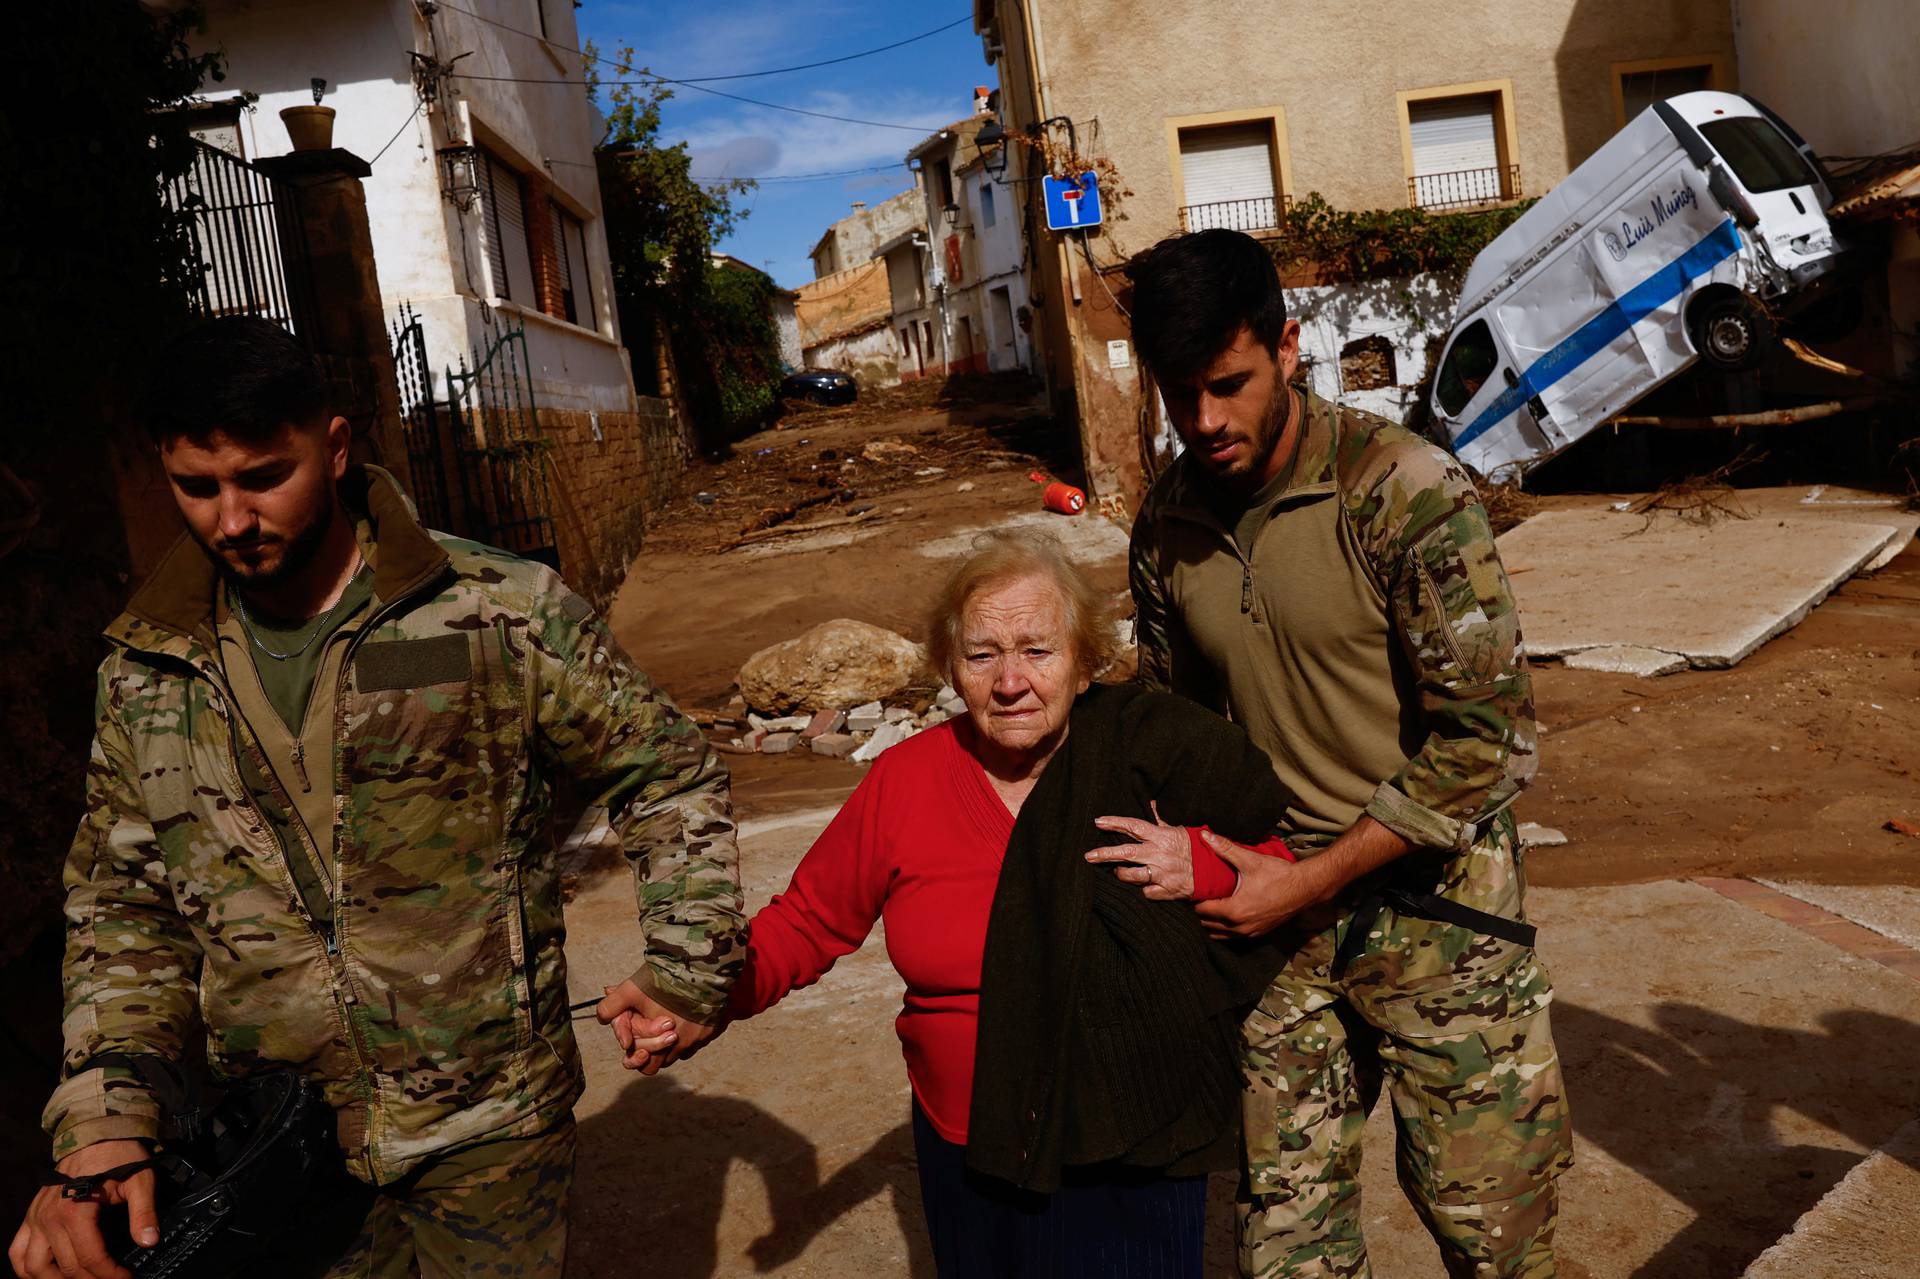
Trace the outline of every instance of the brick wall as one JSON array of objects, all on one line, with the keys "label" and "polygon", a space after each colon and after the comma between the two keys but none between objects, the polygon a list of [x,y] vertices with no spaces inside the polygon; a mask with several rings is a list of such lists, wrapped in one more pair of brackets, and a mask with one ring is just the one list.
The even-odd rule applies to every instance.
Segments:
[{"label": "brick wall", "polygon": [[629,565],[642,548],[647,520],[682,491],[690,450],[678,419],[665,400],[640,396],[638,413],[599,413],[599,439],[595,439],[593,419],[587,412],[540,409],[540,427],[552,444],[549,459],[549,493],[562,572],[571,586],[599,607],[604,607],[625,577]]}]

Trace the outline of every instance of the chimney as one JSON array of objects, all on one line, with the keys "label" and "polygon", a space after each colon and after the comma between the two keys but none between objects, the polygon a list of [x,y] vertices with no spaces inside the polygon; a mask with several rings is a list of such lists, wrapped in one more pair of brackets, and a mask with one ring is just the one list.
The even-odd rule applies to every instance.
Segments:
[{"label": "chimney", "polygon": [[861,200],[856,200],[851,202],[852,211],[857,214],[864,211],[867,206],[865,201]]},{"label": "chimney", "polygon": [[976,115],[988,113],[991,109],[990,99],[992,91],[989,86],[974,86],[974,111]]}]

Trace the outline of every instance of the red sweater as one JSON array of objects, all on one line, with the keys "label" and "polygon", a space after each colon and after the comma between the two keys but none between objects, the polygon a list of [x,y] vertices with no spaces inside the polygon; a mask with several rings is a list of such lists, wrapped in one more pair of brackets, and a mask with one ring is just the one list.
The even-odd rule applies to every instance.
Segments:
[{"label": "red sweater", "polygon": [[[885,752],[802,860],[788,888],[753,917],[745,967],[731,994],[729,1016],[747,1018],[771,1007],[791,991],[808,986],[863,943],[877,920],[884,920],[888,957],[906,984],[904,1006],[896,1022],[914,1095],[942,1138],[963,1145],[967,1136],[984,940],[997,881],[1014,821],[981,765],[960,743],[956,720],[927,731]],[[1233,873],[1196,839],[1195,883],[1223,896],[1233,889]],[[1287,855],[1277,838],[1259,847],[1265,853]]]}]

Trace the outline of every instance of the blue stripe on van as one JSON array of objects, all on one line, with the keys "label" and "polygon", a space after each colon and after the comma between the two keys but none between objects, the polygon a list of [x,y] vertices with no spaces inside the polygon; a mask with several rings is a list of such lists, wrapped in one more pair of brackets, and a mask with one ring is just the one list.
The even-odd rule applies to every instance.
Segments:
[{"label": "blue stripe on van", "polygon": [[1678,257],[1632,288],[1538,360],[1453,440],[1457,451],[1522,407],[1526,402],[1569,374],[1646,316],[1678,297],[1693,278],[1704,274],[1739,250],[1740,239],[1735,223],[1729,218]]}]

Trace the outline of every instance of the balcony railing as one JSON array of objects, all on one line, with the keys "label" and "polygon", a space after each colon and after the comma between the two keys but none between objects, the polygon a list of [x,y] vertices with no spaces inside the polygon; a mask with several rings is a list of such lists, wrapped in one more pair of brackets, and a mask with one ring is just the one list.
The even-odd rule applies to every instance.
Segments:
[{"label": "balcony railing", "polygon": [[1258,197],[1185,206],[1180,209],[1181,227],[1184,232],[1218,228],[1250,232],[1278,229],[1279,217],[1291,204],[1291,197]]},{"label": "balcony railing", "polygon": [[1411,207],[1432,211],[1463,209],[1517,199],[1521,196],[1520,170],[1517,164],[1415,176],[1408,179],[1409,201]]}]

